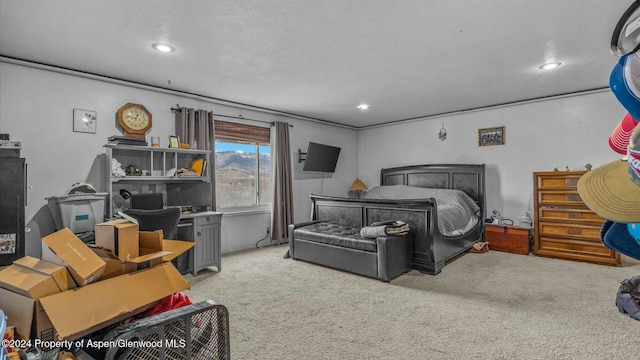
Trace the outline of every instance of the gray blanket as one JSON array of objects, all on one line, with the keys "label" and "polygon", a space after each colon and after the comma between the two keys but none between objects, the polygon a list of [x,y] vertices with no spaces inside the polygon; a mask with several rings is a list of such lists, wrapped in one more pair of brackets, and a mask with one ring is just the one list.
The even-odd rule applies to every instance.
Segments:
[{"label": "gray blanket", "polygon": [[437,209],[438,221],[438,228],[441,234],[448,235],[460,235],[465,233],[469,230],[478,222],[481,215],[481,210],[474,200],[461,190],[425,188],[402,185],[392,185],[390,186],[376,186],[371,188],[363,197],[369,199],[427,199],[431,198],[435,199]]},{"label": "gray blanket", "polygon": [[407,224],[401,221],[390,221],[383,223],[375,223],[368,226],[363,227],[360,232],[361,237],[368,238],[375,238],[380,236],[399,235],[403,235],[409,232],[410,228]]}]

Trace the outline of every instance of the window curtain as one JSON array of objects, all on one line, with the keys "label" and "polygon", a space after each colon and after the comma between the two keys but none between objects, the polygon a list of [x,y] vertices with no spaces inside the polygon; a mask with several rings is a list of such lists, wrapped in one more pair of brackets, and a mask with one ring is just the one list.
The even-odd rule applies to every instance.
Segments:
[{"label": "window curtain", "polygon": [[192,108],[180,107],[175,112],[175,126],[176,136],[178,136],[181,143],[189,144],[192,149],[207,150],[211,150],[210,160],[208,164],[208,172],[212,189],[211,194],[212,198],[211,200],[212,208],[215,212],[216,207],[215,190],[215,167],[213,164],[215,157],[215,130],[213,116],[212,112],[204,110],[196,110]]},{"label": "window curtain", "polygon": [[289,123],[275,122],[275,146],[272,146],[272,159],[274,159],[273,173],[272,212],[271,240],[279,241],[288,241],[288,225],[293,223],[293,209],[292,178],[289,132]]},{"label": "window curtain", "polygon": [[192,108],[183,108],[176,109],[175,116],[176,134],[179,138],[181,143],[189,144],[192,149],[207,150],[214,150],[214,132],[213,117],[212,113],[205,110],[196,110]]}]

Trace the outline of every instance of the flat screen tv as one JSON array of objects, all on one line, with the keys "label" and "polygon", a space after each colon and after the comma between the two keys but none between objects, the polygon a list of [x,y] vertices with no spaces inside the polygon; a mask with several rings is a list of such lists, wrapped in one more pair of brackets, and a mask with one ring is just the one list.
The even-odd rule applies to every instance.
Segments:
[{"label": "flat screen tv", "polygon": [[327,172],[331,173],[335,172],[336,166],[341,148],[310,142],[307,151],[306,159],[302,169],[305,171]]},{"label": "flat screen tv", "polygon": [[167,196],[166,200],[167,206],[176,206],[198,208],[207,206],[211,206],[212,201],[211,198],[211,189],[210,184],[201,182],[191,182],[189,183],[167,183],[166,188]]}]

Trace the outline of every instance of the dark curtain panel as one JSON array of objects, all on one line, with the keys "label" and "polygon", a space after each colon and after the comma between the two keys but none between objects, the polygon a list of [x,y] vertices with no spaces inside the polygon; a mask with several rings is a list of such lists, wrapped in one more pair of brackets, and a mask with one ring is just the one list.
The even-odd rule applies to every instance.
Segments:
[{"label": "dark curtain panel", "polygon": [[272,240],[288,240],[288,225],[293,223],[293,204],[291,159],[289,133],[289,124],[281,122],[275,122],[275,147],[272,148],[274,163],[272,211],[272,223],[271,232]]},{"label": "dark curtain panel", "polygon": [[214,134],[213,117],[211,113],[205,110],[196,110],[192,108],[185,108],[183,107],[175,112],[176,135],[179,137],[181,143],[189,144],[192,149],[207,150],[213,150]]},{"label": "dark curtain panel", "polygon": [[193,138],[194,140],[195,124],[195,109],[191,108],[181,107],[175,111],[175,123],[176,135],[182,143],[187,143],[191,145]]},{"label": "dark curtain panel", "polygon": [[192,149],[207,150],[211,150],[210,160],[207,166],[212,188],[212,209],[216,210],[215,187],[215,168],[214,164],[215,154],[215,132],[213,114],[205,110],[196,110],[192,108],[182,107],[175,111],[175,124],[176,134],[179,138],[181,143],[189,144]]}]

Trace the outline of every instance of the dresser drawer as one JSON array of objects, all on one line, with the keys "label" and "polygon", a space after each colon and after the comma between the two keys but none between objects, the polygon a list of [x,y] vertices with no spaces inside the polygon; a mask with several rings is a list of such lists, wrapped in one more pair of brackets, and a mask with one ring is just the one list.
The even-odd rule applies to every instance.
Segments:
[{"label": "dresser drawer", "polygon": [[608,248],[598,241],[591,241],[569,240],[565,238],[561,238],[540,236],[536,244],[535,255],[548,256],[570,258],[570,259],[594,262],[613,265],[619,263],[619,258],[614,251]]},{"label": "dresser drawer", "polygon": [[600,226],[589,225],[574,223],[563,223],[543,222],[539,222],[538,225],[539,236],[550,237],[557,237],[567,239],[575,239],[588,241],[591,240],[600,243]]},{"label": "dresser drawer", "polygon": [[601,226],[604,220],[591,211],[586,209],[570,208],[546,207],[540,207],[538,214],[538,218],[540,222],[574,222],[593,225],[591,226]]},{"label": "dresser drawer", "polygon": [[577,185],[578,179],[582,176],[584,172],[555,172],[548,175],[538,175],[536,178],[537,185],[539,190],[555,189],[560,190],[568,190],[575,189]]},{"label": "dresser drawer", "polygon": [[220,223],[220,218],[222,218],[218,215],[206,215],[202,216],[199,216],[195,217],[195,222],[196,226],[200,226],[209,225],[213,224]]},{"label": "dresser drawer", "polygon": [[586,208],[577,190],[557,191],[559,190],[542,190],[538,192],[538,197],[537,201],[539,206],[564,206],[580,208]]}]

